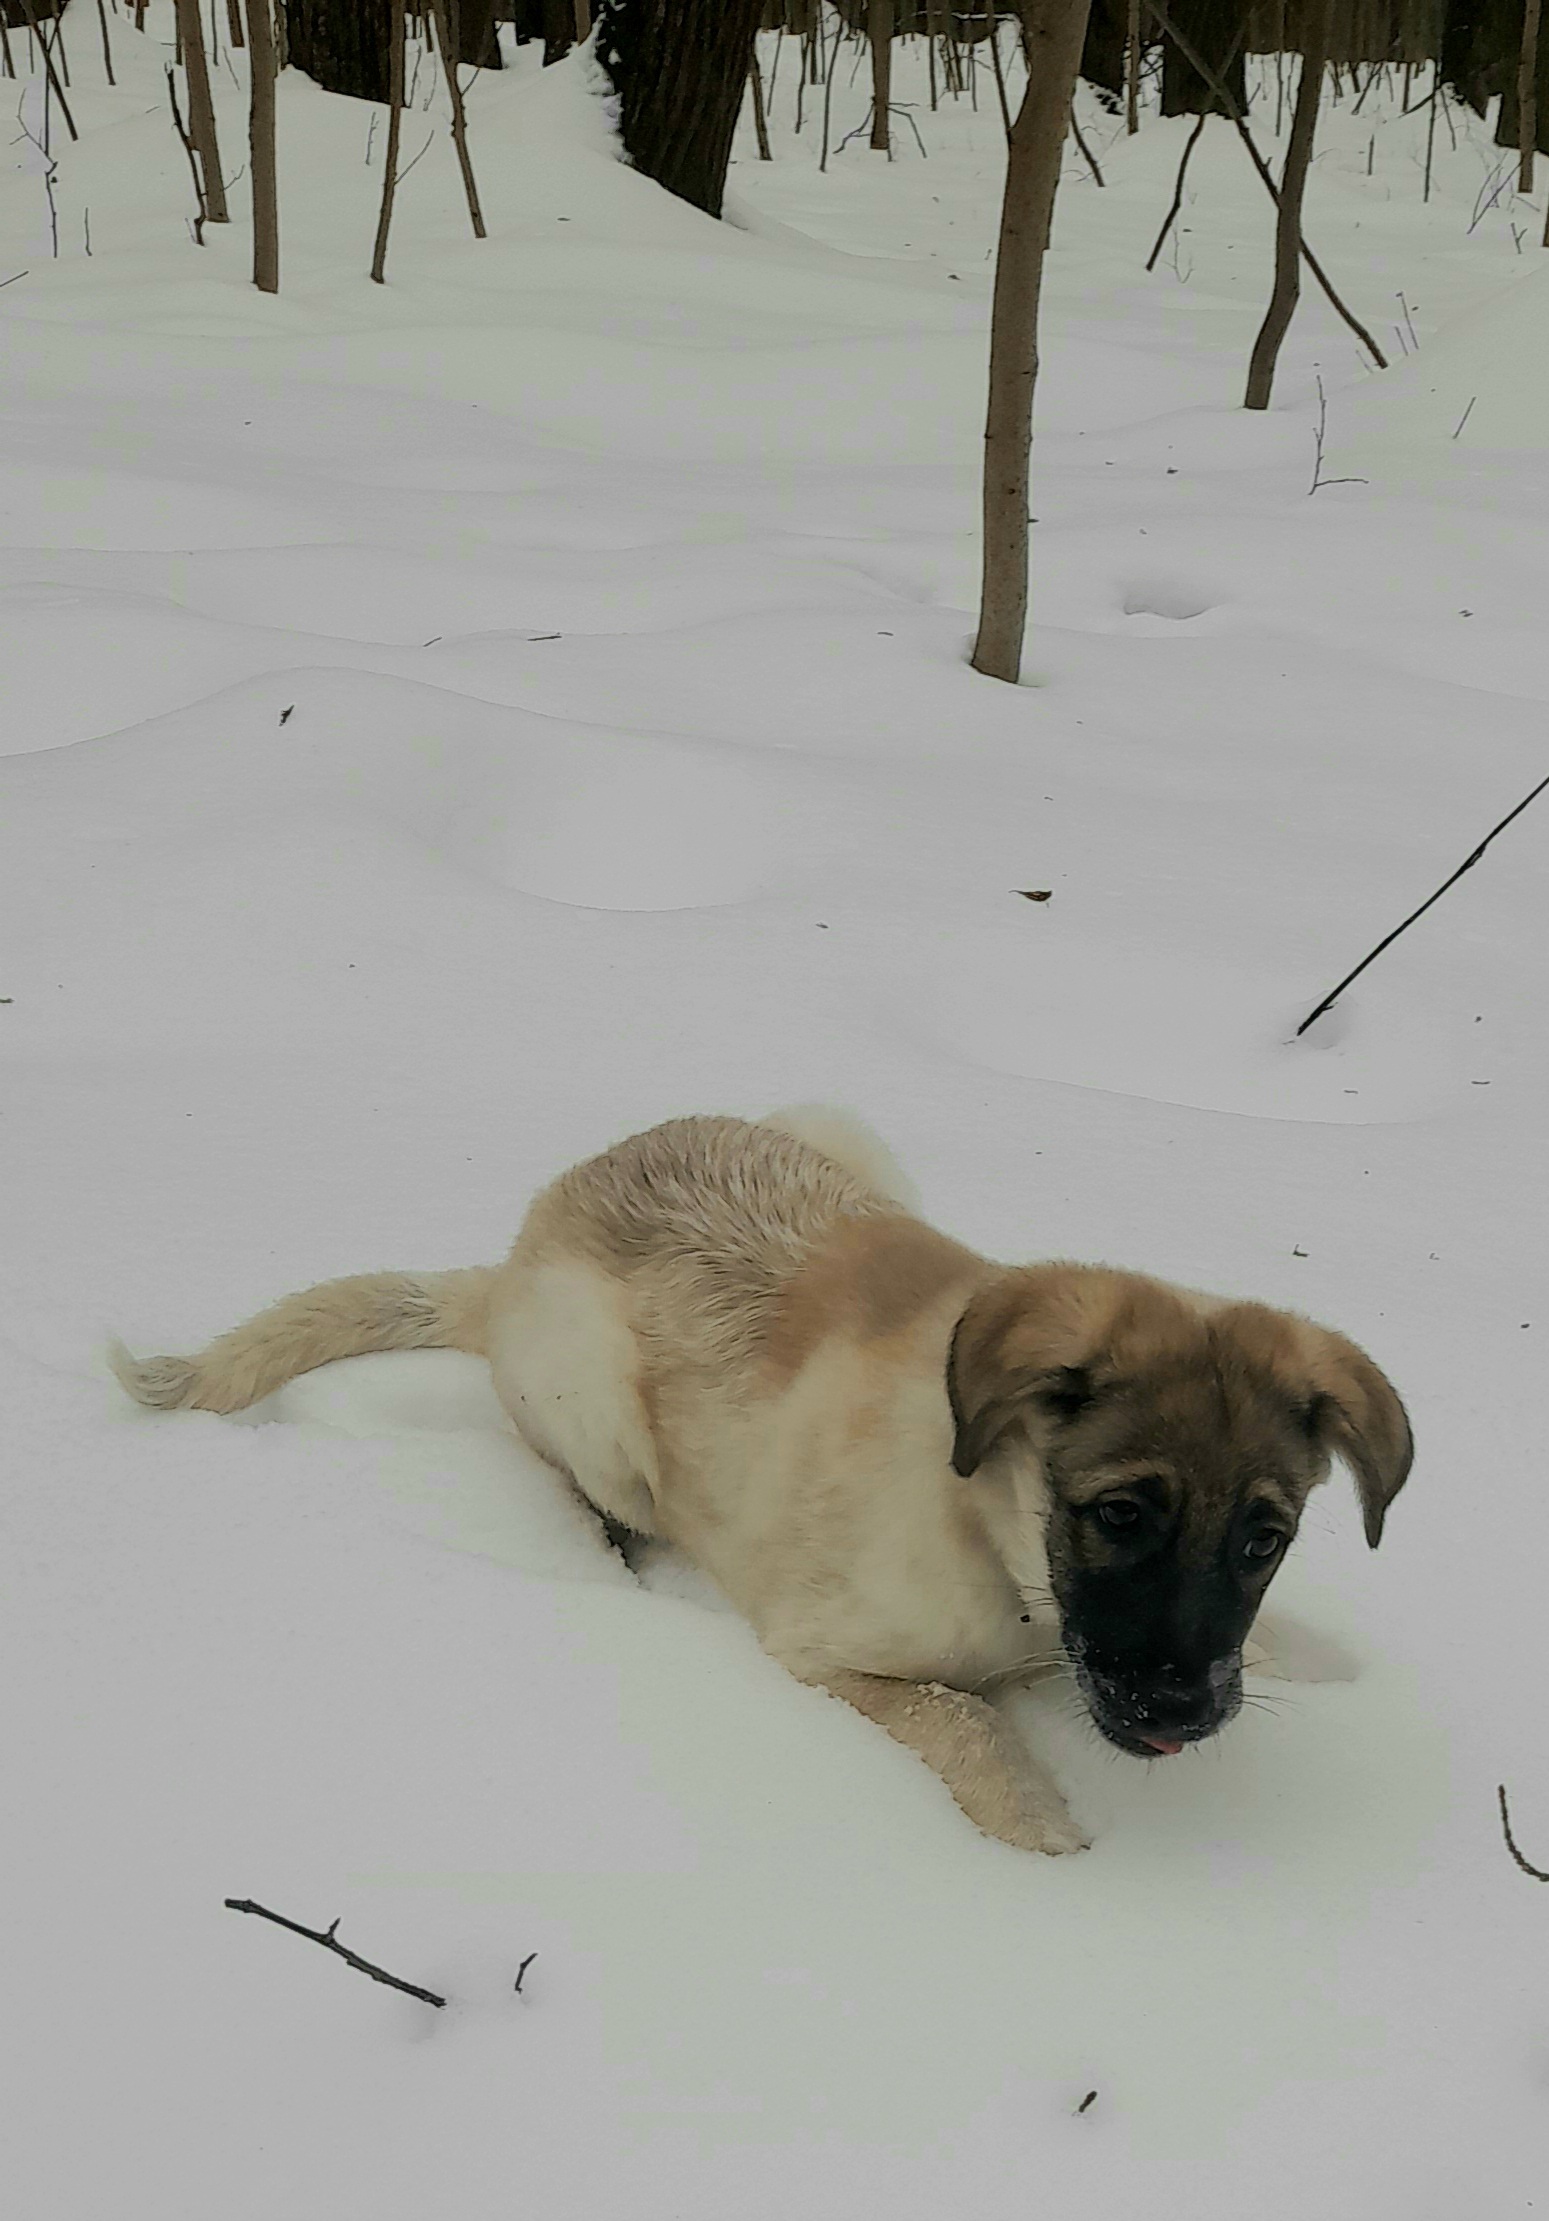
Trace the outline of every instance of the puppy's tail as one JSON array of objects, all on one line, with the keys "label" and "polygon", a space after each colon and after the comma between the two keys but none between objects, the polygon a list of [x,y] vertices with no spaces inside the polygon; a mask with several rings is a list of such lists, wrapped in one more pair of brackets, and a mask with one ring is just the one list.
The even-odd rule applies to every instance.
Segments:
[{"label": "puppy's tail", "polygon": [[140,1404],[159,1409],[193,1409],[229,1414],[246,1408],[298,1376],[335,1359],[373,1352],[448,1347],[486,1355],[486,1316],[495,1268],[482,1267],[436,1273],[359,1275],[328,1282],[287,1297],[190,1357],[158,1356],[137,1359],[119,1343],[110,1344],[108,1359],[121,1384]]},{"label": "puppy's tail", "polygon": [[913,1213],[920,1209],[920,1194],[881,1138],[856,1115],[840,1107],[808,1104],[783,1108],[766,1115],[759,1123],[807,1144],[835,1162],[870,1189]]}]

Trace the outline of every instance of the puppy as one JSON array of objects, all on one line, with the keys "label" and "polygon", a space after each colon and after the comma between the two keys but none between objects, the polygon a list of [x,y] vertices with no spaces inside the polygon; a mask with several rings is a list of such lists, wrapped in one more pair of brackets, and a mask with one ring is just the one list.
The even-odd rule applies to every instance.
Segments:
[{"label": "puppy", "polygon": [[999,1715],[988,1692],[1064,1658],[1101,1735],[1146,1760],[1216,1735],[1240,1708],[1244,1645],[1311,1491],[1337,1456],[1352,1470],[1372,1546],[1412,1463],[1411,1429],[1394,1389],[1369,1358],[1342,1336],[1275,1308],[1209,1297],[1130,1272],[1067,1262],[998,1266],[925,1224],[882,1143],[840,1112],[796,1111],[756,1123],[702,1116],[656,1126],[566,1173],[537,1198],[504,1265],[465,1271],[348,1277],[288,1298],[190,1358],[111,1356],[120,1381],[144,1405],[233,1413],[327,1361],[371,1351],[450,1347],[483,1355],[517,1431],[615,1526],[675,1543],[709,1574],[791,1673],[847,1701],[928,1761],[981,1830],[1016,1847],[1060,1853],[1083,1843],[1055,1783]]}]

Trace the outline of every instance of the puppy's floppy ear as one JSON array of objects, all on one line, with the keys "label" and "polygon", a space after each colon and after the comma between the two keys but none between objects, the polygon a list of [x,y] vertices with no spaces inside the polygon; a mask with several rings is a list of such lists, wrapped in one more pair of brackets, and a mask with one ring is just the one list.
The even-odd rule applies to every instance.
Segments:
[{"label": "puppy's floppy ear", "polygon": [[954,1425],[952,1467],[961,1476],[971,1476],[1017,1420],[1034,1411],[1051,1420],[1073,1415],[1097,1393],[1092,1370],[1112,1306],[1106,1285],[1110,1277],[1099,1268],[1052,1265],[1001,1272],[974,1296],[956,1324],[949,1351],[945,1382]]},{"label": "puppy's floppy ear", "polygon": [[1408,1477],[1414,1453],[1413,1435],[1405,1408],[1385,1375],[1361,1349],[1344,1337],[1327,1329],[1317,1329],[1310,1367],[1314,1392],[1308,1422],[1323,1445],[1343,1458],[1355,1478],[1368,1544],[1375,1549],[1381,1538],[1387,1510]]}]

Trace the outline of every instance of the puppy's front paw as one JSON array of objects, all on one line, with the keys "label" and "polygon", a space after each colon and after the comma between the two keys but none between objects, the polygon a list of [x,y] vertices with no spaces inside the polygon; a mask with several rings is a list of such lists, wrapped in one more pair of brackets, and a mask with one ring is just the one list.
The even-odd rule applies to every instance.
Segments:
[{"label": "puppy's front paw", "polygon": [[1058,1811],[1041,1811],[1029,1817],[1017,1838],[1017,1847],[1049,1855],[1060,1855],[1090,1849],[1090,1838],[1084,1835],[1068,1811],[1062,1805]]},{"label": "puppy's front paw", "polygon": [[969,1813],[983,1832],[1017,1849],[1058,1856],[1090,1848],[1090,1840],[1076,1823],[1059,1792],[1050,1785],[1041,1785],[1037,1794],[1022,1793],[997,1809],[980,1809]]}]

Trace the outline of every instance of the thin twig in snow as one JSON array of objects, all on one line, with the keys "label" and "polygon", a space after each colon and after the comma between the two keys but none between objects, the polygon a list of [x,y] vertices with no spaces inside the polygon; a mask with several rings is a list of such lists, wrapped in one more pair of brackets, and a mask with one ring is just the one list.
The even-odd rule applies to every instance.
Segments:
[{"label": "thin twig in snow", "polygon": [[1382,940],[1313,1010],[1295,1031],[1298,1038],[1323,1014],[1369,965],[1428,910],[1468,871],[1476,865],[1494,839],[1549,787],[1547,775],[1493,828],[1455,871],[1408,917]]},{"label": "thin twig in snow", "polygon": [[1499,1808],[1506,1845],[1517,1866],[1530,1877],[1541,1882],[1549,1882],[1549,1872],[1538,1868],[1527,1860],[1516,1843],[1511,1827],[1506,1788],[1503,1783],[1498,1789]]},{"label": "thin twig in snow", "polygon": [[326,1931],[313,1931],[250,1900],[223,1900],[227,1909],[258,1916],[331,1950],[351,1965],[371,1978],[439,2008],[446,2005],[446,1999],[424,1988],[401,1979],[361,1958],[336,1940],[337,1917]]},{"label": "thin twig in snow", "polygon": [[1358,477],[1324,478],[1322,472],[1326,424],[1326,395],[1320,373],[1315,378],[1319,401],[1318,419],[1314,429],[1315,445],[1315,463],[1313,479],[1309,489],[1309,497],[1323,486],[1352,483],[1370,483],[1366,478]]}]

